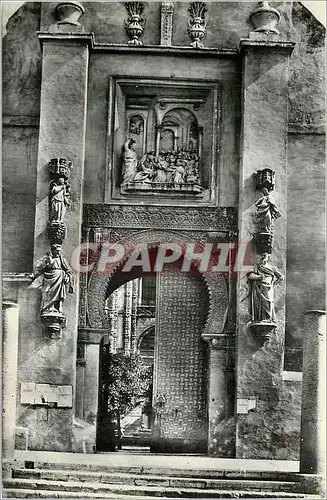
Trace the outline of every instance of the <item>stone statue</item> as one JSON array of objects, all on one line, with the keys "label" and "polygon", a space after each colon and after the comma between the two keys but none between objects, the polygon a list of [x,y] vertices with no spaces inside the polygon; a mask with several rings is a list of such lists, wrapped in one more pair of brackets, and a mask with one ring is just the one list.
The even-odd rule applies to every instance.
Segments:
[{"label": "stone statue", "polygon": [[123,148],[123,184],[130,183],[128,182],[133,182],[137,167],[138,160],[137,159],[137,154],[135,150],[135,140],[128,138],[125,142]]},{"label": "stone statue", "polygon": [[70,205],[70,186],[66,180],[62,177],[51,181],[49,185],[49,217],[50,223],[63,223],[67,207],[71,206]]},{"label": "stone statue", "polygon": [[69,293],[73,293],[74,279],[73,274],[66,259],[61,255],[61,246],[57,244],[51,245],[51,252],[49,252],[39,261],[35,265],[36,272],[31,277],[35,288],[41,288],[42,293],[41,312],[41,316],[56,313],[62,314],[63,303],[66,297],[66,286],[68,289]]},{"label": "stone statue", "polygon": [[272,202],[267,188],[263,188],[262,192],[264,196],[260,197],[255,203],[255,207],[256,205],[258,219],[260,226],[259,232],[272,233],[273,229],[273,220],[278,218],[282,216],[282,215],[277,206]]},{"label": "stone statue", "polygon": [[250,310],[252,323],[269,323],[274,321],[275,312],[274,311],[274,287],[276,284],[284,279],[282,274],[277,269],[269,263],[270,257],[269,253],[264,253],[259,263],[255,265],[254,269],[255,270],[248,275],[251,291]]}]

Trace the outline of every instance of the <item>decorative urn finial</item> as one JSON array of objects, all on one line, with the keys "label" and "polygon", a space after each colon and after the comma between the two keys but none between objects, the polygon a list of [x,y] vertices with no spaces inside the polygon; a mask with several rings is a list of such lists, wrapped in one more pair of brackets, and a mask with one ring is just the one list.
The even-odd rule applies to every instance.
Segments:
[{"label": "decorative urn finial", "polygon": [[270,6],[269,1],[265,0],[263,1],[259,1],[256,9],[250,16],[250,20],[254,27],[254,32],[264,32],[268,33],[270,32],[279,34],[279,32],[276,28],[280,21],[281,17],[280,13],[274,8]]},{"label": "decorative urn finial", "polygon": [[80,26],[79,19],[84,12],[84,8],[79,2],[73,1],[63,2],[58,4],[55,9],[56,12],[57,22],[58,25],[63,24],[68,24],[76,26]]},{"label": "decorative urn finial", "polygon": [[144,2],[126,2],[125,5],[127,11],[129,15],[128,21],[125,21],[125,28],[128,35],[130,39],[127,43],[130,45],[140,46],[144,44],[139,39],[143,33],[145,24],[145,20],[142,16],[144,9]]},{"label": "decorative urn finial", "polygon": [[205,35],[206,31],[205,13],[207,12],[207,5],[203,2],[191,2],[190,4],[189,11],[191,15],[191,18],[188,22],[188,34],[192,41],[191,46],[194,48],[203,48],[204,46],[201,40]]}]

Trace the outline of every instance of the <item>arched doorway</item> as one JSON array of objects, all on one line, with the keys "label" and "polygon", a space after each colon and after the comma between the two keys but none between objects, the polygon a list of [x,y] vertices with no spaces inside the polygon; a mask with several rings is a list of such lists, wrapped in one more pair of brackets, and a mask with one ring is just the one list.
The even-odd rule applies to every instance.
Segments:
[{"label": "arched doorway", "polygon": [[[152,451],[173,453],[190,452],[205,453],[207,449],[207,347],[201,336],[208,314],[208,291],[204,282],[200,276],[180,272],[178,268],[172,267],[155,276],[156,287],[153,287],[153,276],[146,276],[129,281],[116,289],[108,298],[105,304],[109,306],[109,329],[107,338],[103,339],[100,348],[99,408],[97,422],[97,451],[107,451],[132,446],[149,446]],[[126,333],[126,289],[132,288],[137,280],[139,295],[132,298],[136,304],[136,331],[130,330]],[[113,393],[119,398],[124,398],[121,412],[114,412]],[[140,325],[144,326],[149,319],[156,321],[139,335]],[[136,381],[145,377],[147,369],[151,374],[146,384]],[[155,292],[155,312],[151,305],[152,298]],[[138,395],[134,384],[139,384],[140,391]],[[125,391],[122,395],[118,394],[120,390]]]},{"label": "arched doorway", "polygon": [[[151,450],[157,452],[192,453],[207,452],[208,434],[208,402],[207,373],[208,368],[207,351],[207,344],[204,339],[223,331],[227,315],[228,297],[225,280],[220,276],[204,276],[196,272],[182,273],[179,268],[171,266],[157,277],[155,332],[155,344],[154,377],[152,404],[155,416],[151,430]],[[95,271],[89,282],[88,291],[88,318],[90,326],[108,329],[108,344],[111,333],[105,310],[106,300],[115,290],[125,283],[145,275],[137,267],[133,274],[121,272],[126,260],[121,260],[106,276]],[[151,252],[156,253],[160,242],[174,241],[183,246],[188,242],[188,238],[172,231],[141,231],[119,241],[127,248],[133,249],[138,244],[147,245]]]}]

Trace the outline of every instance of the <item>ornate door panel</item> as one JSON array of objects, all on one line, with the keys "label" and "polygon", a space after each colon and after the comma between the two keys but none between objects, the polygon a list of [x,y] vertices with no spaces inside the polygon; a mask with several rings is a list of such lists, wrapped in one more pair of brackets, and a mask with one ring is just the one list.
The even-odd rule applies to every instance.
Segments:
[{"label": "ornate door panel", "polygon": [[153,436],[152,451],[181,452],[207,452],[207,398],[206,394],[207,374],[206,344],[201,340],[201,336],[207,316],[208,304],[208,294],[202,279],[184,272],[171,268],[158,278],[158,288],[155,369],[154,394],[153,404],[156,412],[156,421]]}]

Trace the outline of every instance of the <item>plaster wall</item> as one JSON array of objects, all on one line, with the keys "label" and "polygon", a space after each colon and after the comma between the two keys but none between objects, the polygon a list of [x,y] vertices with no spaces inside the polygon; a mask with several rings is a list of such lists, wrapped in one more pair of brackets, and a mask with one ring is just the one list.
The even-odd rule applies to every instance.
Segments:
[{"label": "plaster wall", "polygon": [[[287,178],[288,188],[287,279],[286,324],[286,348],[292,348],[301,347],[303,334],[303,315],[307,310],[316,309],[325,310],[325,260],[324,256],[325,242],[326,209],[325,198],[325,136],[308,134],[288,134],[288,174]],[[286,352],[286,362],[291,363],[290,355]],[[299,371],[302,366],[298,366]]]}]

